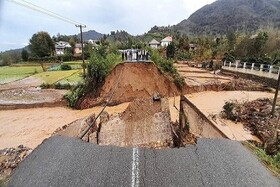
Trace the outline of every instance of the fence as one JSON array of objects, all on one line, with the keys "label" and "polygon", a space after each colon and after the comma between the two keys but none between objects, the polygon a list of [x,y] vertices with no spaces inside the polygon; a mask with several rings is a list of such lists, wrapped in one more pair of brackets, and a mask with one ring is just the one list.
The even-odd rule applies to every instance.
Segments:
[{"label": "fence", "polygon": [[264,77],[278,79],[278,76],[280,72],[280,67],[266,64],[260,64],[244,62],[236,61],[234,62],[224,62],[223,65],[223,69],[226,69],[240,72],[245,73],[256,75]]}]

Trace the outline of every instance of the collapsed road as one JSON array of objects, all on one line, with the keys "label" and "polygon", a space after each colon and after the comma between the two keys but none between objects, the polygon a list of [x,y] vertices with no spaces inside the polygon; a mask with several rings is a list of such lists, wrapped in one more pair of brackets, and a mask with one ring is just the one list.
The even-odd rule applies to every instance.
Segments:
[{"label": "collapsed road", "polygon": [[14,172],[9,182],[8,186],[107,186],[262,186],[279,186],[280,181],[276,178],[258,161],[256,157],[239,142],[223,139],[198,139],[197,144],[178,149],[164,149],[160,150],[140,148],[123,148],[112,146],[101,146],[87,143],[77,139],[66,137],[54,136],[46,140],[31,153],[19,166]]}]

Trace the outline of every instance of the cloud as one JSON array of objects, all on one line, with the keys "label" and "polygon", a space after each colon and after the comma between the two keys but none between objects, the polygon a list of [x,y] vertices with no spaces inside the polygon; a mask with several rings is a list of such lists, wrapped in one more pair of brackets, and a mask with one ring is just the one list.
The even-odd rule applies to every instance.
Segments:
[{"label": "cloud", "polygon": [[[92,1],[86,0],[47,0],[25,0],[75,21],[83,23],[87,25],[85,31],[90,30],[95,30],[102,33],[109,33],[113,30],[125,30],[134,35],[141,34],[146,32],[155,25],[161,26],[174,25],[185,19],[196,10],[206,4],[215,1],[213,0],[156,0],[96,0]],[[21,6],[15,4],[8,1],[0,1],[0,31],[0,38],[4,38],[7,41],[15,43],[27,43],[33,34],[39,31],[46,31],[50,33],[50,35],[55,35],[58,33],[68,35],[78,33],[80,30],[73,25]],[[0,45],[0,51],[8,49],[11,46]]]}]

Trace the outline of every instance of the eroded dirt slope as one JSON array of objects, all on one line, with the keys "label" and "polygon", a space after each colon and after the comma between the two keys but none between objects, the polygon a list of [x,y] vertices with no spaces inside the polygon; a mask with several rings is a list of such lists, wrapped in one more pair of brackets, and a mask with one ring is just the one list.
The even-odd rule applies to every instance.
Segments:
[{"label": "eroded dirt slope", "polygon": [[115,104],[132,101],[137,98],[151,97],[157,91],[162,97],[173,96],[173,94],[179,95],[179,91],[173,82],[171,81],[159,71],[155,64],[151,63],[124,63],[116,66],[108,77],[106,78],[104,86],[103,86],[100,94],[100,98],[97,99],[88,97],[83,100],[80,106],[82,108],[88,108],[92,106],[96,105],[105,101],[109,98],[113,90],[115,91],[111,103]]}]

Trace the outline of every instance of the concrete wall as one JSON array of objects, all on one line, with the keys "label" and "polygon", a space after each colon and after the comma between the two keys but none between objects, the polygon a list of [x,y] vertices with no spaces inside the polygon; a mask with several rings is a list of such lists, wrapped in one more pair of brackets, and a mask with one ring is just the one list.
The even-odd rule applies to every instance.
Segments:
[{"label": "concrete wall", "polygon": [[180,103],[180,129],[184,129],[188,128],[190,133],[191,133],[199,137],[210,138],[227,138],[227,136],[216,127],[199,109],[188,100],[185,96],[181,96]]},{"label": "concrete wall", "polygon": [[226,69],[222,69],[222,72],[228,72],[233,73],[237,75],[242,78],[247,79],[249,79],[265,85],[270,87],[275,88],[277,87],[277,80],[273,78],[269,78],[260,76],[257,75],[244,73],[233,70]]}]

